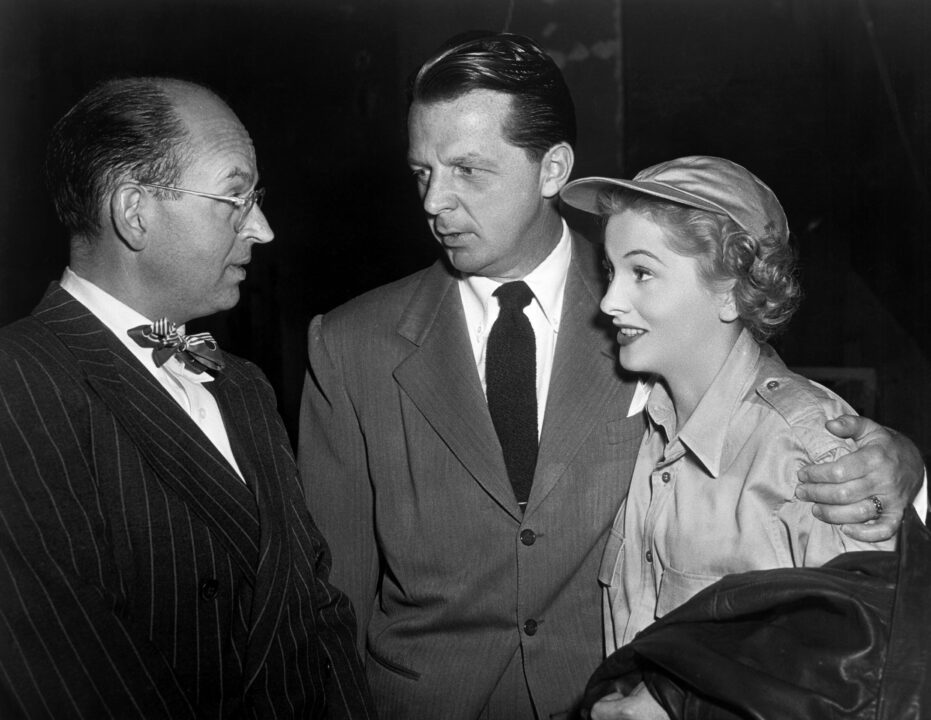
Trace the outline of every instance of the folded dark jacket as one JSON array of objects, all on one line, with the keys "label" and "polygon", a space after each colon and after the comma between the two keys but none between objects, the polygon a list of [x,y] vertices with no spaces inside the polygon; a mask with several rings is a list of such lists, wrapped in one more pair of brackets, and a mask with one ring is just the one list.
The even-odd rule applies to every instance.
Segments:
[{"label": "folded dark jacket", "polygon": [[633,641],[607,658],[593,674],[586,689],[583,707],[588,710],[597,699],[617,688],[628,690],[642,680],[673,720],[791,719],[796,720],[918,720],[931,715],[931,533],[910,509],[903,524],[897,552],[857,552],[841,555],[822,567],[755,571],[727,576],[638,634]]}]

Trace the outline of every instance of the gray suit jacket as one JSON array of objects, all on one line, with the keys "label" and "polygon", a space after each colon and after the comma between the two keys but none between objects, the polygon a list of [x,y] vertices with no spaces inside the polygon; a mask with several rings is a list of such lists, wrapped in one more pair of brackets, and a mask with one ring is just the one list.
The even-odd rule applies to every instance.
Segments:
[{"label": "gray suit jacket", "polygon": [[208,386],[216,398],[247,487],[208,438],[118,339],[86,308],[55,283],[32,315],[0,331],[0,717],[54,718],[374,717],[354,642],[354,623],[347,598],[326,582],[330,555],[306,509],[294,461],[268,382],[253,364],[228,355],[226,370]]},{"label": "gray suit jacket", "polygon": [[309,332],[309,366],[302,405],[299,457],[310,507],[331,544],[334,558],[333,579],[349,593],[359,615],[368,677],[382,718],[475,718],[486,702],[507,662],[520,650],[533,699],[541,718],[571,713],[602,654],[600,591],[596,575],[606,537],[627,486],[644,428],[640,417],[626,418],[635,385],[618,379],[613,336],[597,311],[603,285],[595,248],[575,237],[533,488],[523,517],[516,503],[476,369],[455,278],[443,263],[371,292],[311,322]]}]

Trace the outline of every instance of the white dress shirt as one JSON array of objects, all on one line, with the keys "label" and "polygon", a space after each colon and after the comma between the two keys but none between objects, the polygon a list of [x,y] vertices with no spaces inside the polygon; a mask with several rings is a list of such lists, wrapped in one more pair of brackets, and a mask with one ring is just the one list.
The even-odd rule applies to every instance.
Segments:
[{"label": "white dress shirt", "polygon": [[[534,294],[534,299],[524,310],[534,332],[536,343],[536,380],[538,436],[542,429],[562,311],[565,287],[572,254],[572,245],[568,227],[563,220],[563,231],[558,244],[548,256],[523,279]],[[460,294],[475,360],[483,390],[486,390],[485,359],[488,335],[500,311],[498,300],[492,293],[502,284],[489,278],[467,274],[458,280]],[[627,416],[635,415],[643,409],[650,389],[640,381]]]},{"label": "white dress shirt", "polygon": [[[522,279],[533,292],[534,299],[523,311],[529,320],[535,336],[536,352],[536,382],[538,435],[541,430],[562,310],[564,291],[571,255],[571,244],[567,227],[564,221],[562,236],[553,251],[530,273]],[[486,390],[485,361],[488,335],[500,311],[498,299],[492,293],[502,284],[487,277],[469,275],[459,278],[459,288],[470,339],[483,390]]]},{"label": "white dress shirt", "polygon": [[[61,279],[60,286],[91,311],[124,345],[165,389],[169,394],[200,428],[243,480],[242,473],[234,457],[220,411],[215,398],[202,384],[214,380],[208,373],[195,373],[187,369],[179,359],[172,357],[160,368],[155,365],[152,349],[144,348],[131,339],[127,333],[130,328],[152,324],[152,320],[146,318],[94,284],[66,268]],[[180,326],[178,332],[184,332],[184,326]]]}]

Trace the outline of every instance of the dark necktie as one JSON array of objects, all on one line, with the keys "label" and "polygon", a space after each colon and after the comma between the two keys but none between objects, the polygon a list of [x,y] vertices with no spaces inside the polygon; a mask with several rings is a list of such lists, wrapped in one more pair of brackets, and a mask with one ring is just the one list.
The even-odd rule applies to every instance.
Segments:
[{"label": "dark necktie", "polygon": [[533,299],[533,293],[522,280],[501,285],[494,293],[500,304],[500,313],[489,334],[486,351],[486,393],[490,414],[502,448],[509,477],[517,500],[523,509],[530,494],[538,451],[535,336],[531,325],[523,310]]},{"label": "dark necktie", "polygon": [[128,329],[127,334],[140,346],[153,349],[153,359],[157,367],[161,367],[171,356],[177,356],[189,370],[195,373],[201,373],[208,370],[219,371],[224,366],[221,352],[216,342],[208,332],[186,335],[179,333],[176,325],[164,318],[150,325],[143,325]]}]

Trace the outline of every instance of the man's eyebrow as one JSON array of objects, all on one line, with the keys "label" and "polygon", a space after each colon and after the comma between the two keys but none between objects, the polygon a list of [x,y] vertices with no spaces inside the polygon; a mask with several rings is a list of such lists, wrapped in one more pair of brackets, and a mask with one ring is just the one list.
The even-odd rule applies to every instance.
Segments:
[{"label": "man's eyebrow", "polygon": [[450,159],[449,163],[455,165],[478,161],[487,162],[491,162],[494,160],[480,153],[474,151],[465,153]]},{"label": "man's eyebrow", "polygon": [[226,174],[224,179],[245,179],[250,186],[256,179],[255,174],[248,170],[240,167],[234,167]]},{"label": "man's eyebrow", "polygon": [[[495,159],[475,151],[471,151],[445,159],[443,162],[444,165],[452,166],[465,164],[473,162],[480,162],[490,164],[495,163]],[[422,165],[414,156],[408,154],[407,161],[409,165]]]}]

